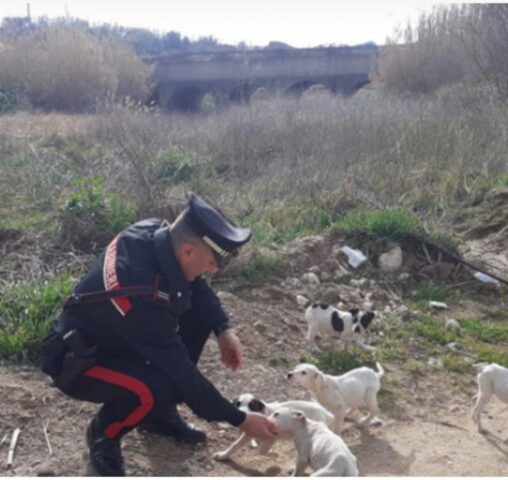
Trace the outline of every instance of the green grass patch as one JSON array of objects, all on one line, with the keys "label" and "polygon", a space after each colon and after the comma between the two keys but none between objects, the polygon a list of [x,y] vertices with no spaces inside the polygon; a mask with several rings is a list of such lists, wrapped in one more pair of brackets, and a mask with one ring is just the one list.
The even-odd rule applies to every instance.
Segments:
[{"label": "green grass patch", "polygon": [[409,234],[424,234],[423,230],[420,225],[420,220],[416,215],[409,213],[402,209],[392,209],[388,210],[361,211],[348,213],[344,219],[334,222],[332,228],[352,233],[360,232],[365,233],[373,239],[391,240],[398,241],[402,240]]},{"label": "green grass patch", "polygon": [[480,342],[473,344],[474,352],[479,362],[497,363],[508,368],[508,350],[507,345],[499,345],[501,346]]},{"label": "green grass patch", "polygon": [[245,221],[246,225],[253,230],[253,234],[257,241],[263,244],[276,243],[284,243],[292,241],[302,236],[320,233],[331,225],[334,217],[334,213],[320,206],[296,204],[292,205],[276,206],[265,212],[261,218],[248,217]]},{"label": "green grass patch", "polygon": [[41,352],[41,343],[47,332],[50,322],[54,319],[76,280],[68,274],[40,284],[35,284],[27,282],[23,282],[10,285],[5,288],[0,299],[0,316],[2,320],[0,327],[0,358],[15,360],[38,360]]},{"label": "green grass patch", "polygon": [[457,253],[457,243],[449,234],[438,231],[432,228],[424,228],[418,216],[399,208],[392,209],[349,212],[344,218],[333,222],[332,229],[346,233],[352,240],[357,239],[361,243],[370,243],[374,245],[379,242],[390,241],[401,243],[408,250],[421,248],[422,239],[427,240],[432,244],[436,244],[453,253]]},{"label": "green grass patch", "polygon": [[241,276],[247,280],[250,283],[257,285],[263,284],[275,278],[285,275],[287,271],[282,255],[268,251],[255,250],[241,269]]},{"label": "green grass patch", "polygon": [[362,366],[369,366],[373,367],[375,364],[372,354],[362,351],[364,350],[355,349],[353,353],[347,353],[337,347],[335,349],[312,355],[306,353],[302,355],[301,360],[315,365],[323,372],[332,375],[339,375]]},{"label": "green grass patch", "polygon": [[452,372],[461,373],[467,373],[471,371],[472,366],[470,362],[464,360],[458,356],[451,353],[447,353],[442,358],[443,364],[443,368],[448,371]]},{"label": "green grass patch", "polygon": [[464,319],[460,322],[464,333],[476,340],[477,340],[489,343],[504,342],[508,342],[508,324],[503,322],[494,322],[485,320],[471,319]]},{"label": "green grass patch", "polygon": [[459,290],[455,289],[447,289],[440,285],[439,285],[429,280],[419,282],[415,285],[411,286],[410,299],[416,303],[419,308],[426,307],[429,301],[438,301],[443,302],[456,301],[461,298],[461,294]]},{"label": "green grass patch", "polygon": [[456,335],[452,332],[446,330],[442,321],[433,317],[430,315],[421,314],[414,319],[404,324],[404,327],[408,333],[412,333],[418,337],[436,344],[445,345],[456,340]]}]

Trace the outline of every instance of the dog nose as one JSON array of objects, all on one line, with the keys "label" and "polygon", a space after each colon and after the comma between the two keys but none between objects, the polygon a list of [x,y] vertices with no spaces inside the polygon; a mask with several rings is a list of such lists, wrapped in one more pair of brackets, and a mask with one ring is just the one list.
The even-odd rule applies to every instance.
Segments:
[{"label": "dog nose", "polygon": [[287,376],[288,380],[289,379],[294,375],[292,373],[288,373]]}]

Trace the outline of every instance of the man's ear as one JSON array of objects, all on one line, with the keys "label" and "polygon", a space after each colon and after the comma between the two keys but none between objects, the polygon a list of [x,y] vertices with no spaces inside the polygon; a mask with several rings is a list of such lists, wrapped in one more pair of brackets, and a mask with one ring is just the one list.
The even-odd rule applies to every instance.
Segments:
[{"label": "man's ear", "polygon": [[196,246],[190,243],[189,243],[185,243],[180,247],[180,251],[184,257],[189,257],[194,253]]}]

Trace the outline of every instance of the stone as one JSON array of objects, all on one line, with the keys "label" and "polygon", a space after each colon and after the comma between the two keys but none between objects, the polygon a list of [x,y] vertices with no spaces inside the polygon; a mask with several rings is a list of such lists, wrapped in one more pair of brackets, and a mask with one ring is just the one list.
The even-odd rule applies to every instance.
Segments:
[{"label": "stone", "polygon": [[220,291],[218,292],[217,293],[217,297],[221,300],[231,300],[235,298],[235,295],[229,292],[224,291]]},{"label": "stone", "polygon": [[305,283],[309,285],[319,285],[320,283],[319,277],[314,273],[310,272],[308,272],[303,275],[302,279],[304,282]]},{"label": "stone", "polygon": [[457,320],[453,319],[447,319],[445,325],[445,329],[454,332],[460,332],[461,328],[459,323]]},{"label": "stone", "polygon": [[381,271],[386,272],[394,272],[398,271],[402,267],[403,261],[403,256],[401,247],[397,245],[391,250],[380,255],[378,261],[378,265]]}]

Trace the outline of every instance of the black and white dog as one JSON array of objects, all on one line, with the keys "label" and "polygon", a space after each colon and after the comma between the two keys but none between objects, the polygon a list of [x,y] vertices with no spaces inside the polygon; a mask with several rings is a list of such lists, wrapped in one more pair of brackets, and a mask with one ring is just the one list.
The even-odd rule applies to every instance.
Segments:
[{"label": "black and white dog", "polygon": [[366,350],[372,350],[372,347],[363,344],[357,337],[367,330],[372,321],[375,317],[375,313],[371,311],[364,312],[356,308],[346,311],[340,310],[327,304],[313,303],[306,310],[305,315],[308,325],[308,329],[306,337],[310,347],[314,351],[320,352],[315,342],[315,338],[318,334],[339,335],[345,346],[345,351],[348,351],[348,347],[351,342],[357,343]]}]

